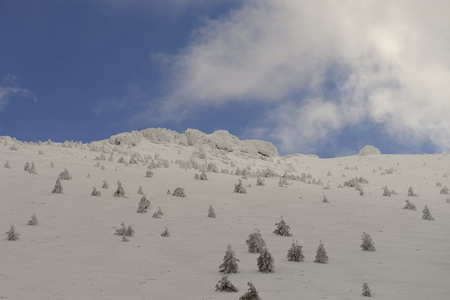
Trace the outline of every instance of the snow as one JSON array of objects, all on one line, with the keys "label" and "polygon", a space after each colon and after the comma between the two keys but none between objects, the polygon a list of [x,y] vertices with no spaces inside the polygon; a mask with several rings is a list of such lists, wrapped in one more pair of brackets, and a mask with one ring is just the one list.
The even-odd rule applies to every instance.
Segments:
[{"label": "snow", "polygon": [[[0,299],[237,299],[247,291],[247,282],[252,281],[262,300],[291,299],[360,299],[362,283],[367,282],[375,299],[448,299],[450,271],[450,206],[436,182],[449,186],[450,155],[442,154],[416,155],[359,155],[329,159],[300,155],[283,156],[243,155],[243,150],[229,152],[208,146],[202,148],[204,159],[195,155],[200,146],[198,142],[193,145],[142,138],[118,145],[107,140],[85,144],[69,142],[63,143],[24,143],[8,137],[0,137],[0,166],[8,161],[11,169],[0,167],[0,227],[6,232],[14,225],[21,238],[15,241],[8,241],[5,234],[0,240]],[[277,174],[300,176],[303,172],[323,182],[323,186],[288,178],[288,186],[278,187],[279,177],[265,177],[265,186],[256,186],[257,176],[241,176],[209,172],[207,181],[195,180],[194,175],[201,170],[177,164],[193,160],[200,166],[213,163],[221,170],[249,169],[250,173],[269,168]],[[255,228],[259,230],[274,260],[274,273],[259,273],[257,265],[258,254],[249,253],[245,241]],[[229,243],[239,261],[239,272],[229,276],[229,280],[240,290],[236,293],[215,292],[215,286],[222,275],[218,269]],[[170,166],[153,169],[153,178],[146,177],[145,157],[167,159]],[[298,240],[305,257],[303,262],[290,262],[285,258],[293,240]],[[61,181],[63,194],[51,194],[56,178],[65,168],[71,173],[73,179]],[[352,178],[362,176],[369,182],[360,184],[364,191],[364,197],[353,187],[336,188]],[[115,232],[122,222],[133,227],[135,234],[125,243]],[[362,232],[370,233],[377,250],[369,253],[360,249]],[[272,234],[281,215],[289,226],[291,238]],[[137,194],[140,185],[151,204],[147,214],[135,213],[142,195]],[[330,260],[327,264],[313,263],[320,240],[324,245]],[[122,184],[128,198],[112,197],[118,180]],[[248,194],[233,193],[234,185],[240,178]],[[187,196],[183,198],[166,194],[182,186]],[[426,204],[435,221],[422,220],[422,211]],[[22,169],[27,162],[35,164],[37,174],[30,174]],[[381,197],[385,185],[399,193],[390,197]],[[407,198],[417,206],[417,211],[403,209]],[[26,225],[34,212],[40,222],[35,226]],[[103,153],[114,158],[112,162],[94,160]],[[134,154],[138,164],[117,163],[122,155],[127,163]],[[207,218],[209,205],[214,207],[217,218]],[[159,206],[164,213],[160,218],[151,218]],[[407,197],[408,187],[412,187],[419,197]],[[93,187],[100,191],[103,196],[91,197]],[[170,237],[160,236],[166,227],[170,230]],[[111,185],[109,189],[101,189],[104,179]],[[326,206],[321,202],[324,196],[331,201]],[[225,142],[231,144],[229,135]]]}]

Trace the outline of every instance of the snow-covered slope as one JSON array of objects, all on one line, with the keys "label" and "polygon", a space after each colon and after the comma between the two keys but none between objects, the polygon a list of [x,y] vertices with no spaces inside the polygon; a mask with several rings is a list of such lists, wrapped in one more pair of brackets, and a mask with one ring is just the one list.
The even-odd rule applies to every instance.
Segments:
[{"label": "snow-covered slope", "polygon": [[[439,193],[446,186],[450,187],[450,157],[445,154],[423,155],[370,155],[323,159],[314,156],[294,155],[280,158],[272,144],[259,141],[241,141],[222,130],[208,136],[192,129],[183,134],[157,129],[117,135],[108,140],[86,144],[67,142],[24,143],[8,137],[0,137],[0,227],[5,232],[14,224],[21,237],[16,242],[0,238],[0,298],[5,299],[237,299],[247,291],[247,281],[252,281],[263,300],[286,299],[361,299],[361,285],[367,281],[375,299],[448,299],[450,271],[450,204],[446,200],[450,195]],[[229,243],[239,260],[239,272],[228,277],[239,290],[236,294],[215,292],[214,287],[221,277],[218,269]],[[258,255],[249,253],[245,241],[255,228],[259,229],[274,260],[274,273],[259,273],[256,262]],[[304,262],[290,262],[285,259],[293,238],[303,246]],[[122,222],[133,227],[136,234],[126,242],[114,234]],[[291,229],[292,237],[282,237],[272,233],[282,216]],[[142,195],[136,194],[140,186],[151,203],[148,213],[135,213]],[[360,251],[362,232],[370,234],[377,250],[373,252]],[[51,193],[58,175],[65,169],[72,175],[72,180],[61,180],[63,194]],[[313,263],[320,240],[324,245],[329,257],[329,264]],[[343,184],[357,176],[363,193]],[[122,183],[126,198],[112,197],[118,181]],[[240,178],[248,194],[233,193],[234,187]],[[427,205],[435,221],[422,220],[422,210]],[[186,198],[169,195],[178,187],[185,188]],[[26,162],[35,164],[36,175],[23,170]],[[34,212],[40,223],[33,227],[26,224]],[[416,205],[417,211],[403,209],[407,199]],[[208,181],[196,180],[194,175],[206,171]],[[215,219],[207,217],[209,205],[213,206],[217,215]],[[384,186],[396,192],[389,197],[382,197]],[[161,218],[151,218],[159,206],[164,214]],[[256,186],[257,176],[264,176],[265,186]],[[90,196],[94,187],[102,193],[100,197]],[[419,197],[406,196],[410,186]],[[171,237],[160,236],[167,226]],[[102,188],[104,180],[110,185],[108,189]],[[153,172],[153,177],[146,177],[148,169]],[[323,195],[331,203],[322,203]],[[11,168],[4,168],[7,161]]]}]

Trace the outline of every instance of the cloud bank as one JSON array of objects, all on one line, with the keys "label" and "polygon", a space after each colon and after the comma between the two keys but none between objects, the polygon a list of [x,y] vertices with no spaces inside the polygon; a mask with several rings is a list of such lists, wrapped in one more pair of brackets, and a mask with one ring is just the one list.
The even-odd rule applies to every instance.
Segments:
[{"label": "cloud bank", "polygon": [[170,58],[169,91],[159,104],[146,113],[167,118],[189,118],[199,106],[219,109],[229,103],[249,103],[268,106],[257,128],[247,128],[249,132],[260,133],[277,143],[282,152],[314,151],[325,140],[331,139],[346,129],[370,124],[381,127],[386,137],[408,145],[431,141],[439,151],[450,149],[450,49],[450,19],[447,15],[450,10],[450,1],[351,1],[248,0],[238,9],[232,11],[216,20],[209,20],[193,34],[190,44],[177,55]]}]

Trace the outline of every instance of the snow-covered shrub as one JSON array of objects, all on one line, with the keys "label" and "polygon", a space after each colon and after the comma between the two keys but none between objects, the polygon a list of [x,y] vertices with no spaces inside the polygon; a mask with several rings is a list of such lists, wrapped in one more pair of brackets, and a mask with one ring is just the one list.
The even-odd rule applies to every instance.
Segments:
[{"label": "snow-covered shrub", "polygon": [[298,245],[298,241],[294,241],[293,239],[290,249],[289,249],[286,257],[288,261],[292,261],[299,262],[303,261],[304,257],[302,250],[302,246]]},{"label": "snow-covered shrub", "polygon": [[92,196],[101,196],[101,192],[99,191],[94,187],[92,192],[91,195]]},{"label": "snow-covered shrub", "polygon": [[11,226],[10,230],[5,233],[7,236],[7,240],[14,240],[14,241],[19,239],[20,234],[19,233],[15,231],[15,225],[9,225]]},{"label": "snow-covered shrub", "polygon": [[63,189],[63,187],[62,186],[59,178],[58,177],[54,187],[52,191],[52,193],[56,193],[57,194],[62,193]]},{"label": "snow-covered shrub", "polygon": [[134,156],[132,156],[129,161],[129,164],[137,164],[137,162]]},{"label": "snow-covered shrub", "polygon": [[248,282],[247,284],[249,287],[247,292],[238,299],[240,300],[261,300],[256,289],[252,283],[253,282]]},{"label": "snow-covered shrub", "polygon": [[155,213],[154,213],[152,217],[155,218],[161,218],[162,215],[163,217],[163,213],[161,209],[160,208],[159,206],[158,209]]},{"label": "snow-covered shrub", "polygon": [[212,206],[211,204],[209,207],[208,213],[208,217],[211,218],[216,218],[216,215],[213,207]]},{"label": "snow-covered shrub", "polygon": [[437,187],[442,187],[442,183],[438,181],[436,184]]},{"label": "snow-covered shrub", "polygon": [[103,183],[102,188],[107,189],[109,188],[108,184],[106,180],[103,180]]},{"label": "snow-covered shrub", "polygon": [[122,236],[122,242],[129,242],[129,240],[126,236]]},{"label": "snow-covered shrub", "polygon": [[415,194],[412,187],[410,187],[408,188],[408,192],[407,196],[414,197],[418,197],[418,194]]},{"label": "snow-covered shrub", "polygon": [[171,193],[170,189],[168,189],[166,194],[171,195]]},{"label": "snow-covered shrub", "polygon": [[215,291],[236,292],[238,291],[236,287],[228,280],[228,275],[224,274],[223,273],[222,277],[215,286]]},{"label": "snow-covered shrub", "polygon": [[240,178],[238,184],[235,184],[234,191],[236,193],[246,194],[247,193],[245,188],[242,183],[241,179]]},{"label": "snow-covered shrub", "polygon": [[369,287],[368,288],[368,283],[363,283],[362,290],[362,291],[361,295],[367,297],[371,297],[371,291]]},{"label": "snow-covered shrub", "polygon": [[291,236],[291,234],[289,232],[290,226],[286,224],[282,216],[281,219],[278,223],[275,223],[276,226],[277,224],[277,228],[272,232],[275,233],[276,235],[287,236]]},{"label": "snow-covered shrub", "polygon": [[266,244],[261,235],[259,230],[257,229],[255,229],[255,231],[249,235],[247,241],[246,239],[246,243],[248,246],[248,252],[253,253],[261,253],[264,248],[266,245]]},{"label": "snow-covered shrub", "polygon": [[323,195],[323,199],[322,202],[325,203],[330,203],[328,199],[327,199],[325,195]]},{"label": "snow-covered shrub", "polygon": [[362,240],[362,244],[359,246],[361,247],[363,251],[375,251],[376,249],[372,240],[371,236],[368,234],[364,232],[363,231]]},{"label": "snow-covered shrub", "polygon": [[406,200],[406,204],[404,208],[404,209],[411,210],[416,210],[416,206],[408,200]]},{"label": "snow-covered shrub", "polygon": [[127,228],[123,222],[121,224],[121,228],[117,229],[116,230],[115,235],[120,235],[128,237],[129,236],[133,236],[135,232],[131,225],[130,224]]},{"label": "snow-covered shrub", "polygon": [[30,170],[30,163],[27,162],[24,166],[24,171],[29,172]]},{"label": "snow-covered shrub", "polygon": [[207,178],[207,174],[204,172],[202,172],[199,176],[196,172],[195,175],[195,179],[200,180],[206,181],[208,180]]},{"label": "snow-covered shrub", "polygon": [[167,227],[165,227],[165,229],[161,234],[161,236],[166,237],[170,237],[170,233]]},{"label": "snow-covered shrub", "polygon": [[68,173],[70,172],[66,169],[64,169],[64,171],[59,174],[59,179],[64,180],[71,180],[72,178],[71,174]]},{"label": "snow-covered shrub", "polygon": [[223,262],[219,267],[219,271],[225,274],[232,273],[237,273],[238,269],[238,264],[236,263],[240,260],[239,259],[235,258],[235,254],[233,250],[232,252],[231,246],[229,243],[224,257]]},{"label": "snow-covered shrub", "polygon": [[434,221],[434,218],[432,217],[430,212],[426,204],[425,207],[422,212],[423,212],[423,216],[422,219],[427,220]]},{"label": "snow-covered shrub", "polygon": [[36,173],[34,162],[33,163],[32,161],[31,166],[29,170],[29,173],[32,174],[37,174],[37,171]]},{"label": "snow-covered shrub", "polygon": [[137,213],[147,213],[147,209],[149,209],[151,205],[149,200],[147,199],[145,195],[143,195],[138,205]]},{"label": "snow-covered shrub", "polygon": [[151,178],[154,174],[151,170],[147,170],[146,173],[146,177]]},{"label": "snow-covered shrub", "polygon": [[139,186],[139,188],[137,194],[143,194],[142,187],[143,186]]},{"label": "snow-covered shrub", "polygon": [[209,163],[207,166],[207,172],[219,173],[219,170],[216,164],[212,163]]},{"label": "snow-covered shrub", "polygon": [[28,221],[28,225],[37,225],[38,223],[37,217],[36,216],[34,212],[33,215],[32,215],[30,220]]},{"label": "snow-covered shrub", "polygon": [[449,190],[450,191],[444,184],[444,187],[440,190],[440,194],[449,194]]},{"label": "snow-covered shrub", "polygon": [[125,160],[122,155],[118,160],[117,162],[120,163],[125,163]]},{"label": "snow-covered shrub", "polygon": [[446,203],[450,203],[450,198],[448,196],[446,199]]},{"label": "snow-covered shrub", "polygon": [[317,263],[322,263],[324,264],[328,262],[328,258],[327,253],[322,242],[320,240],[320,243],[316,252],[316,254],[314,262]]},{"label": "snow-covered shrub", "polygon": [[124,198],[125,196],[125,192],[120,181],[117,182],[118,186],[116,190],[113,195],[113,197],[120,197]]},{"label": "snow-covered shrub", "polygon": [[382,196],[389,197],[391,197],[391,193],[388,188],[389,187],[385,186],[384,189]]},{"label": "snow-covered shrub", "polygon": [[261,177],[258,177],[256,183],[257,186],[264,186],[265,184]]},{"label": "snow-covered shrub", "polygon": [[186,197],[186,195],[184,189],[184,188],[179,187],[177,188],[176,188],[172,194],[172,196],[181,197]]},{"label": "snow-covered shrub", "polygon": [[257,263],[259,271],[266,273],[270,272],[274,272],[274,266],[273,264],[274,260],[272,256],[269,252],[267,248],[263,248],[263,249],[260,254],[260,255],[257,260]]},{"label": "snow-covered shrub", "polygon": [[7,160],[4,166],[4,168],[11,169],[11,167],[8,161]]}]

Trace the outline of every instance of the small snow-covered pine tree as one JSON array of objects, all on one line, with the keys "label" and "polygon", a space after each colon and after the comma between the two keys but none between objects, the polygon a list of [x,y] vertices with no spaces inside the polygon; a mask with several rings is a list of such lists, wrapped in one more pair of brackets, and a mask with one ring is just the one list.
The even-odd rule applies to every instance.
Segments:
[{"label": "small snow-covered pine tree", "polygon": [[186,195],[184,189],[184,188],[179,187],[177,188],[176,188],[172,194],[172,196],[181,197],[186,197]]},{"label": "small snow-covered pine tree", "polygon": [[150,207],[150,201],[145,197],[147,196],[143,195],[138,205],[137,213],[147,213],[147,209],[151,208]]},{"label": "small snow-covered pine tree", "polygon": [[71,180],[72,178],[72,177],[68,170],[67,169],[63,169],[65,170],[59,174],[59,179],[64,180]]},{"label": "small snow-covered pine tree", "polygon": [[269,252],[267,248],[265,248],[261,251],[260,255],[257,260],[257,263],[259,271],[266,273],[270,272],[274,272],[274,268],[273,264],[274,260],[272,256]]},{"label": "small snow-covered pine tree", "polygon": [[34,212],[33,215],[32,215],[30,220],[28,221],[28,225],[37,225],[38,223],[37,217],[36,216]]},{"label": "small snow-covered pine tree", "polygon": [[322,242],[320,240],[320,243],[316,252],[315,261],[313,262],[318,263],[322,263],[324,264],[328,262],[328,258],[327,253]]},{"label": "small snow-covered pine tree", "polygon": [[257,186],[264,186],[265,184],[263,180],[262,181],[261,177],[258,177],[256,183]]},{"label": "small snow-covered pine tree", "polygon": [[92,196],[101,196],[101,192],[94,187],[92,192],[91,195]]},{"label": "small snow-covered pine tree", "polygon": [[321,202],[326,203],[330,203],[328,199],[327,199],[325,195],[323,197],[323,201]]},{"label": "small snow-covered pine tree", "polygon": [[304,257],[303,253],[302,252],[302,246],[298,245],[298,240],[297,242],[296,240],[294,244],[294,240],[292,242],[291,248],[288,250],[287,257],[286,257],[288,261],[294,261],[299,262],[303,261]]},{"label": "small snow-covered pine tree", "polygon": [[151,170],[147,170],[146,173],[146,177],[151,178],[154,174]]},{"label": "small snow-covered pine tree", "polygon": [[412,187],[409,187],[408,190],[407,196],[414,197],[418,197],[418,194],[415,194]]},{"label": "small snow-covered pine tree", "polygon": [[278,235],[285,236],[291,236],[291,234],[289,232],[290,226],[286,224],[282,216],[281,219],[278,223],[275,223],[276,226],[277,224],[277,228],[272,232]]},{"label": "small snow-covered pine tree", "polygon": [[222,277],[215,286],[215,291],[236,292],[238,291],[236,287],[228,280],[228,275],[224,274],[223,273]]},{"label": "small snow-covered pine tree", "polygon": [[208,213],[208,217],[211,218],[216,218],[216,215],[213,207],[212,206],[211,204],[209,207]]},{"label": "small snow-covered pine tree", "polygon": [[372,240],[371,236],[368,234],[364,232],[363,231],[362,240],[362,244],[359,246],[361,247],[363,251],[375,251],[376,249]]},{"label": "small snow-covered pine tree", "polygon": [[124,199],[125,195],[125,192],[120,181],[118,181],[117,184],[118,186],[114,194],[113,193],[113,197],[123,197]]},{"label": "small snow-covered pine tree", "polygon": [[261,235],[259,230],[257,229],[255,229],[255,231],[249,235],[248,240],[247,238],[246,243],[248,246],[248,252],[253,253],[261,253],[264,248],[266,245],[266,244]]},{"label": "small snow-covered pine tree", "polygon": [[162,215],[163,217],[163,213],[160,208],[159,206],[158,209],[158,210],[154,213],[152,217],[155,218],[161,218]]},{"label": "small snow-covered pine tree", "polygon": [[246,194],[247,192],[245,188],[242,183],[241,179],[239,179],[238,184],[235,184],[234,192],[237,193]]},{"label": "small snow-covered pine tree", "polygon": [[20,235],[19,233],[15,231],[15,225],[10,225],[11,227],[9,231],[5,233],[7,236],[7,240],[14,240],[12,241],[18,240]]},{"label": "small snow-covered pine tree", "polygon": [[440,190],[440,194],[449,194],[450,189],[448,188],[444,185],[444,187]]},{"label": "small snow-covered pine tree", "polygon": [[161,236],[166,237],[170,237],[170,235],[169,231],[167,227],[165,227],[165,229],[161,234]]},{"label": "small snow-covered pine tree", "polygon": [[8,161],[7,160],[4,166],[5,168],[10,169],[11,169],[11,167]]},{"label": "small snow-covered pine tree", "polygon": [[389,197],[391,197],[391,193],[388,188],[387,186],[384,187],[384,191],[382,195],[382,196]]},{"label": "small snow-covered pine tree", "polygon": [[369,287],[368,288],[368,283],[363,283],[362,290],[362,296],[369,297],[371,297],[371,291]]},{"label": "small snow-covered pine tree", "polygon": [[233,250],[232,252],[231,246],[229,243],[224,257],[223,262],[219,267],[219,271],[225,274],[232,273],[237,273],[238,269],[238,264],[236,263],[240,260],[239,259],[235,258],[235,254]]},{"label": "small snow-covered pine tree", "polygon": [[140,186],[138,190],[137,194],[143,194],[142,186]]},{"label": "small snow-covered pine tree", "polygon": [[416,206],[408,200],[406,200],[406,204],[404,208],[404,209],[411,210],[416,210]]},{"label": "small snow-covered pine tree", "polygon": [[253,282],[248,282],[247,284],[249,287],[247,292],[238,299],[240,300],[261,300],[256,289],[252,283]]},{"label": "small snow-covered pine tree", "polygon": [[27,162],[24,166],[24,171],[29,172],[30,168],[30,164]]},{"label": "small snow-covered pine tree", "polygon": [[423,216],[422,219],[427,220],[434,221],[434,218],[432,217],[430,212],[426,204],[425,207],[422,212],[423,212]]},{"label": "small snow-covered pine tree", "polygon": [[34,162],[32,162],[31,165],[29,172],[31,174],[37,174],[37,171],[36,173]]},{"label": "small snow-covered pine tree", "polygon": [[62,193],[63,189],[62,185],[61,184],[60,179],[58,178],[52,191],[52,193],[54,193],[58,194]]},{"label": "small snow-covered pine tree", "polygon": [[104,189],[108,189],[109,188],[108,184],[106,180],[103,180],[103,183],[102,188]]},{"label": "small snow-covered pine tree", "polygon": [[131,225],[130,224],[127,228],[123,222],[121,224],[121,228],[117,229],[116,230],[115,235],[119,235],[126,236],[126,237],[133,236],[135,232]]}]

